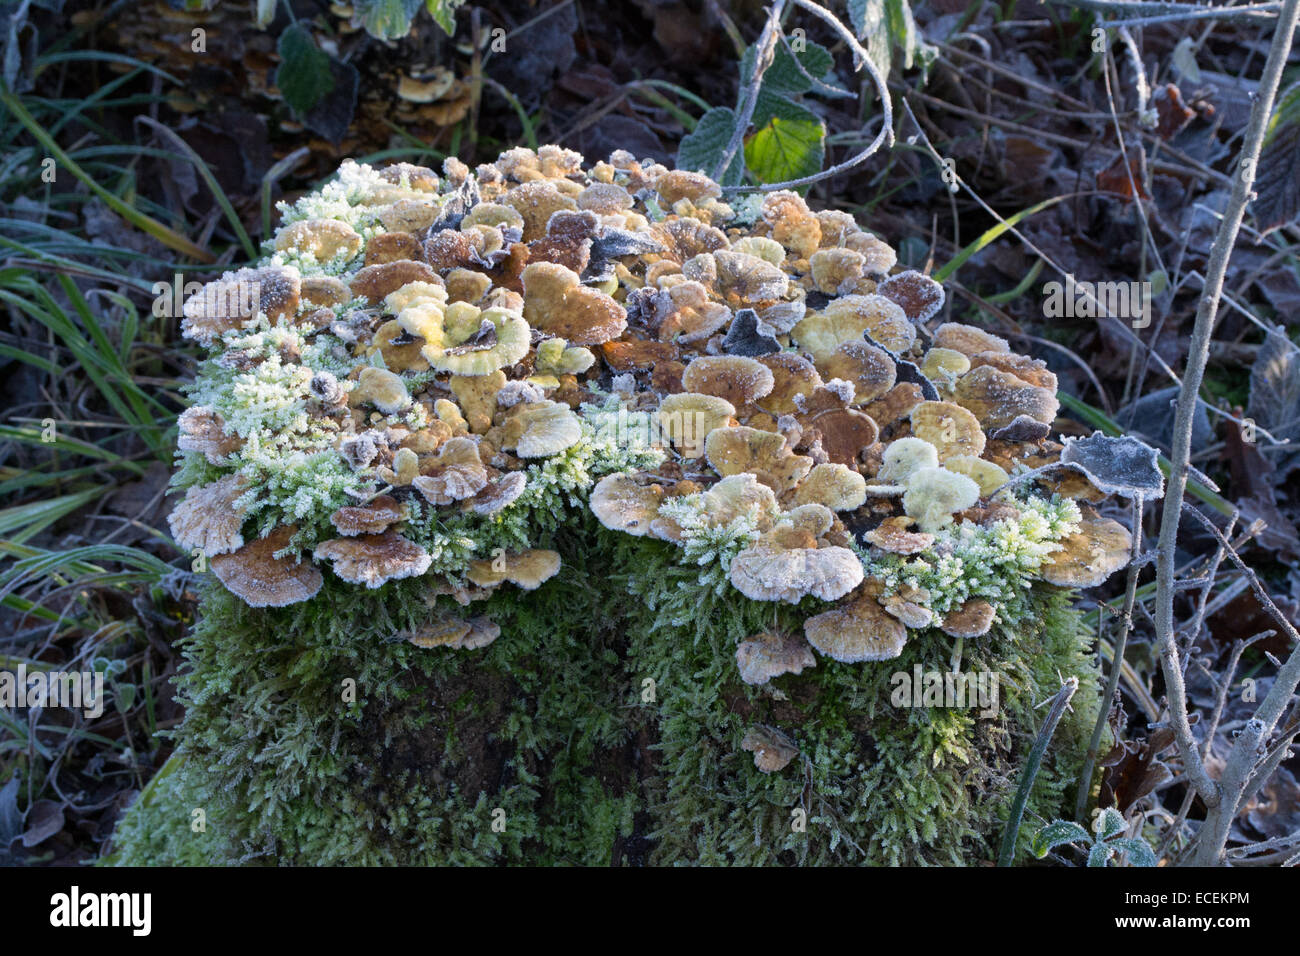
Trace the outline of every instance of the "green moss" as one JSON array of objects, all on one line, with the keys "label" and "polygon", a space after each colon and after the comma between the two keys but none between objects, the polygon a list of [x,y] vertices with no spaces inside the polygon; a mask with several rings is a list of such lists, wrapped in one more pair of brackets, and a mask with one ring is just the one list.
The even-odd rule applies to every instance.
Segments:
[{"label": "green moss", "polygon": [[[271,862],[321,864],[900,863],[973,864],[992,858],[1021,760],[1039,720],[1032,707],[1055,689],[1057,672],[1080,675],[1082,686],[1039,775],[1026,823],[1059,814],[1096,712],[1096,686],[1083,634],[1063,592],[1036,589],[1027,603],[1033,613],[965,646],[960,669],[1001,674],[1001,709],[990,719],[968,709],[893,707],[891,675],[914,667],[947,671],[955,642],[936,631],[915,633],[900,659],[880,664],[842,665],[821,658],[817,667],[754,689],[737,680],[735,642],[764,628],[794,628],[815,609],[752,602],[699,581],[699,569],[676,564],[672,546],[600,530],[589,525],[544,543],[564,554],[566,571],[534,593],[504,590],[464,611],[493,617],[502,636],[482,651],[424,650],[391,638],[429,616],[416,580],[362,593],[333,581],[310,603],[277,610],[252,611],[218,587],[208,591],[179,686],[189,711],[178,736],[177,770],[155,784],[119,825],[113,862],[167,864]],[[802,755],[780,774],[760,774],[739,741],[755,723],[777,726],[796,739]],[[205,809],[207,832],[191,831],[192,810]],[[791,830],[794,809],[806,813],[806,833]],[[346,680],[355,681],[356,700],[344,699]]]}]

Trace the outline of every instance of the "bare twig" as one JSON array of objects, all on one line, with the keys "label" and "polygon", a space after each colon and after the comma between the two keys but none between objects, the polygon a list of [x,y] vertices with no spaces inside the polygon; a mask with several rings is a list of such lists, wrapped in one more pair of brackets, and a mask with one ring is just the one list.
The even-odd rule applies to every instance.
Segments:
[{"label": "bare twig", "polygon": [[[1171,722],[1187,777],[1211,811],[1210,815],[1226,840],[1227,824],[1222,823],[1217,812],[1224,795],[1220,785],[1210,777],[1196,747],[1187,716],[1187,701],[1177,649],[1173,616],[1175,551],[1188,473],[1193,418],[1206,365],[1228,262],[1242,223],[1266,129],[1300,13],[1300,0],[1287,0],[1280,13],[1242,147],[1238,173],[1211,250],[1202,297],[1199,304],[1177,406],[1169,483],[1163,508],[1158,547],[1156,609],[1155,618],[1161,663],[1171,710]],[[1213,845],[1212,855],[1216,862],[1223,843],[1213,838],[1201,841],[1202,849]],[[1237,747],[1247,743],[1255,728],[1249,725]],[[1246,780],[1241,769],[1241,785]]]},{"label": "bare twig", "polygon": [[775,0],[771,8],[763,30],[755,46],[755,53],[751,74],[746,80],[745,95],[731,137],[723,154],[716,165],[712,177],[716,182],[722,182],[724,174],[739,150],[756,108],[764,74],[773,62],[776,47],[781,33],[780,20],[785,10],[786,0]]}]

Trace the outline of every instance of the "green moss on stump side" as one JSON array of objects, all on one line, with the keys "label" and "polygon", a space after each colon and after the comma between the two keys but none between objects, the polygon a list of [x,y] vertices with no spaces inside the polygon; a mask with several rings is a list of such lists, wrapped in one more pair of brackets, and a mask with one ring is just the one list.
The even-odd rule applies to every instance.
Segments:
[{"label": "green moss on stump side", "polygon": [[[737,641],[771,627],[795,628],[819,608],[758,603],[698,584],[698,570],[676,564],[672,546],[589,528],[549,543],[564,555],[565,572],[533,593],[504,589],[468,610],[496,620],[502,636],[483,650],[421,649],[391,638],[429,614],[416,580],[365,593],[330,580],[317,599],[287,609],[252,611],[218,587],[207,592],[180,686],[188,708],[174,761],[119,824],[111,862],[136,865],[277,862],[300,864],[624,864],[745,863],[977,864],[992,859],[1021,762],[1041,716],[1032,707],[1056,691],[1058,674],[1079,676],[1081,687],[1040,772],[1022,833],[1062,810],[1098,709],[1097,681],[1082,629],[1064,591],[1035,589],[1021,618],[963,646],[960,671],[1000,673],[998,716],[988,719],[966,709],[894,707],[891,675],[914,669],[948,671],[955,641],[937,631],[913,632],[901,658],[877,664],[844,665],[820,657],[816,667],[755,689],[740,682],[733,657]],[[740,741],[756,723],[780,727],[799,744],[801,755],[779,774],[761,774]],[[795,807],[806,811],[806,833],[791,828]],[[206,832],[192,831],[193,809],[205,810]],[[356,681],[356,702],[343,700],[347,680]]]}]

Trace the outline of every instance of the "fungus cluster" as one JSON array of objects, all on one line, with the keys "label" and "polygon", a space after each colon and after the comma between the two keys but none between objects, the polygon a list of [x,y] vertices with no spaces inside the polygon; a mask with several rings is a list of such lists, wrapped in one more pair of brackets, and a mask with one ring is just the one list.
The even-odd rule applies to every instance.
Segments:
[{"label": "fungus cluster", "polygon": [[[718,584],[752,600],[809,605],[804,634],[756,634],[736,650],[740,675],[752,685],[817,664],[815,653],[848,663],[897,657],[913,629],[936,626],[957,637],[979,637],[1034,578],[1068,586],[1097,584],[1129,559],[1130,535],[1089,506],[1126,486],[1096,462],[1101,435],[1067,448],[1048,437],[1058,408],[1055,377],[1042,362],[1013,352],[1008,342],[974,326],[938,321],[945,291],[928,276],[898,267],[895,251],[839,210],[815,212],[795,193],[782,190],[731,203],[710,178],[617,153],[586,168],[579,153],[549,146],[509,151],[474,170],[450,158],[441,171],[401,163],[380,169],[346,162],[335,181],[281,209],[283,222],[257,266],[226,273],[186,301],[183,332],[211,350],[180,423],[184,498],[170,519],[177,544],[206,554],[225,587],[253,606],[279,606],[312,598],[327,572],[364,589],[411,577],[427,586],[432,615],[427,627],[405,636],[418,646],[482,647],[499,633],[482,615],[462,620],[436,603],[441,596],[467,606],[506,583],[530,590],[561,571],[558,553],[533,546],[566,507],[588,507],[606,529],[669,543]],[[1130,472],[1155,464],[1127,445],[1116,450]]]}]

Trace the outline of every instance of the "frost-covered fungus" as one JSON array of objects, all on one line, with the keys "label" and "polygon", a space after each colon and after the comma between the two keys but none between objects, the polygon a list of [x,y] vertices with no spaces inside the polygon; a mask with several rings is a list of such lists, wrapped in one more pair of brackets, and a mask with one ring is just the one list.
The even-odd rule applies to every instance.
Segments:
[{"label": "frost-covered fungus", "polygon": [[507,384],[506,374],[499,369],[488,374],[478,375],[453,375],[448,384],[462,412],[470,431],[476,434],[483,434],[491,427],[493,416],[497,410],[499,393]]},{"label": "frost-covered fungus", "polygon": [[554,338],[545,340],[537,345],[534,371],[539,375],[557,376],[582,374],[590,369],[595,362],[595,356],[589,349],[579,346],[568,346],[563,339]]},{"label": "frost-covered fungus", "polygon": [[984,451],[986,438],[975,415],[964,407],[953,403],[925,401],[916,406],[910,414],[911,428],[914,436],[930,443],[935,449],[940,463],[955,455],[979,457]]},{"label": "frost-covered fungus", "polygon": [[782,435],[745,426],[713,429],[705,438],[705,455],[710,466],[722,477],[749,473],[779,494],[795,486],[808,474],[814,463],[810,457],[794,454],[787,448],[785,439]]},{"label": "frost-covered fungus", "polygon": [[477,616],[469,620],[470,631],[451,646],[458,649],[473,650],[480,649],[493,643],[501,634],[500,626],[485,616]]},{"label": "frost-covered fungus", "polygon": [[383,533],[331,539],[316,546],[313,556],[318,560],[329,560],[336,576],[350,583],[364,585],[368,588],[377,588],[389,581],[422,575],[429,568],[432,559],[430,554],[416,544],[390,529]]},{"label": "frost-covered fungus", "polygon": [[504,425],[504,449],[513,449],[519,458],[543,458],[558,454],[578,442],[582,436],[582,429],[578,417],[565,405],[551,400],[534,403],[521,404],[512,409]]},{"label": "frost-covered fungus", "polygon": [[970,478],[947,470],[941,467],[920,468],[909,476],[903,498],[904,509],[908,515],[916,519],[919,529],[924,532],[934,533],[953,523],[953,515],[975,505],[979,498],[979,486]]},{"label": "frost-covered fungus", "polygon": [[527,487],[527,477],[522,471],[511,471],[503,474],[492,480],[479,492],[465,502],[476,515],[491,516],[499,513],[519,499]]},{"label": "frost-covered fungus", "polygon": [[766,411],[775,416],[792,414],[798,410],[795,397],[810,395],[824,382],[812,362],[797,354],[788,351],[775,354],[759,356],[755,360],[769,369],[773,377],[773,388],[758,403]]},{"label": "frost-covered fungus", "polygon": [[815,465],[794,491],[793,500],[795,504],[820,504],[834,511],[854,511],[866,502],[866,480],[860,473],[843,464],[828,462]]},{"label": "frost-covered fungus", "polygon": [[332,513],[329,521],[341,535],[350,536],[381,533],[393,525],[406,519],[406,510],[401,504],[389,495],[379,495],[363,505],[345,506]]},{"label": "frost-covered fungus", "polygon": [[989,602],[981,598],[974,598],[965,602],[959,607],[943,616],[940,622],[940,629],[951,637],[974,638],[985,635],[991,628],[996,616],[996,608]]},{"label": "frost-covered fungus", "polygon": [[490,588],[498,586],[503,582],[509,582],[524,590],[534,590],[559,572],[561,565],[561,557],[557,552],[543,549],[533,549],[520,552],[503,553],[490,559],[471,561],[466,575],[471,582],[479,587]]},{"label": "frost-covered fungus", "polygon": [[715,429],[727,427],[736,413],[736,409],[728,400],[713,395],[691,392],[683,392],[666,396],[660,402],[658,412],[658,425],[661,435],[670,442],[674,450],[686,458],[698,458],[704,451],[706,437]]},{"label": "frost-covered fungus", "polygon": [[774,728],[761,726],[750,729],[741,741],[742,750],[753,753],[755,767],[764,774],[777,773],[789,765],[799,753],[797,746],[786,734]]},{"label": "frost-covered fungus", "polygon": [[937,467],[939,463],[938,452],[934,445],[920,437],[908,436],[891,443],[884,451],[882,463],[877,473],[877,481],[882,484],[904,484],[912,474],[922,469]]},{"label": "frost-covered fungus", "polygon": [[168,516],[168,522],[177,545],[188,551],[197,549],[209,557],[230,552],[243,546],[244,540],[240,530],[247,510],[236,503],[247,488],[247,481],[240,474],[233,474],[204,485],[192,486]]},{"label": "frost-covered fungus", "polygon": [[971,358],[965,354],[954,349],[935,347],[928,350],[923,357],[920,367],[922,372],[936,387],[942,393],[950,393],[958,377],[971,369]]},{"label": "frost-covered fungus", "polygon": [[910,321],[916,324],[923,325],[936,315],[942,307],[945,299],[943,287],[932,278],[914,270],[906,270],[881,280],[876,289],[877,293],[899,304]]},{"label": "frost-covered fungus", "polygon": [[391,262],[367,265],[354,274],[349,286],[353,296],[374,303],[380,303],[389,295],[412,283],[434,283],[440,281],[437,273],[426,263],[413,260],[400,260]]},{"label": "frost-covered fungus", "polygon": [[854,387],[853,405],[865,405],[885,394],[895,384],[897,368],[889,354],[882,349],[870,345],[864,341],[844,342],[831,354],[820,363],[819,370],[828,379],[839,379],[851,382]]},{"label": "frost-covered fungus", "polygon": [[352,405],[370,404],[381,413],[388,415],[399,413],[411,405],[412,400],[406,386],[400,376],[386,369],[370,366],[361,369],[357,386],[351,394]]},{"label": "frost-covered fungus", "polygon": [[909,555],[921,553],[930,548],[935,542],[934,534],[910,531],[909,527],[914,520],[904,515],[885,519],[875,528],[865,533],[862,538],[871,545],[886,553]]},{"label": "frost-covered fungus", "polygon": [[716,283],[715,289],[732,308],[752,307],[781,300],[786,296],[790,279],[779,267],[755,256],[730,250],[719,250],[710,254],[715,266]]},{"label": "frost-covered fungus", "polygon": [[602,478],[593,489],[590,500],[591,511],[604,527],[636,536],[643,536],[649,533],[665,494],[663,487],[626,473],[615,473]]},{"label": "frost-covered fungus", "polygon": [[206,347],[212,347],[223,333],[248,326],[262,313],[271,321],[295,315],[300,301],[301,276],[295,267],[246,268],[223,274],[220,279],[205,284],[201,290],[188,298],[183,305],[182,334]]},{"label": "frost-covered fungus", "polygon": [[530,346],[530,328],[521,315],[502,308],[482,309],[468,302],[452,302],[443,309],[442,327],[433,339],[427,338],[421,352],[433,368],[459,376],[485,376],[518,362],[528,354]]},{"label": "frost-covered fungus", "polygon": [[755,359],[739,356],[703,356],[692,359],[681,376],[684,390],[720,397],[738,409],[769,394],[774,386],[774,375],[769,367]]},{"label": "frost-covered fungus", "polygon": [[[844,597],[863,580],[864,573],[861,562],[852,550],[836,546],[820,547],[816,535],[800,520],[801,516],[781,520],[749,547],[736,554],[729,569],[729,580],[742,594],[754,600],[796,603],[810,595],[829,601]],[[803,505],[797,511],[819,507],[814,505]]]},{"label": "frost-covered fungus", "polygon": [[958,378],[953,390],[954,401],[973,412],[982,427],[992,430],[1006,426],[1020,416],[1026,416],[1049,425],[1055,418],[1059,405],[1055,390],[1031,384],[1012,373],[1003,371],[991,365],[980,365]]},{"label": "frost-covered fungus", "polygon": [[963,353],[968,357],[987,352],[1011,353],[1010,345],[1006,340],[976,327],[959,323],[945,323],[937,327],[934,331],[932,347],[949,349]]},{"label": "frost-covered fungus", "polygon": [[665,342],[675,342],[685,345],[704,341],[725,327],[732,317],[732,311],[727,305],[710,301],[708,289],[699,282],[687,280],[652,295],[651,302],[659,340]]},{"label": "frost-covered fungus", "polygon": [[474,440],[466,437],[453,437],[443,444],[436,455],[420,465],[423,472],[409,483],[429,502],[436,505],[446,505],[472,497],[484,489],[488,482],[487,470],[480,458],[478,446]]},{"label": "frost-covered fungus", "polygon": [[1115,520],[1086,515],[1080,522],[1078,531],[1060,540],[1061,549],[1048,557],[1038,574],[1045,580],[1055,585],[1083,588],[1093,587],[1102,583],[1115,571],[1127,565],[1131,556],[1132,540],[1129,531]]},{"label": "frost-covered fungus", "polygon": [[352,259],[361,249],[364,241],[361,235],[349,224],[340,220],[328,219],[305,219],[283,227],[277,232],[274,243],[277,251],[299,255],[311,255],[317,262],[326,263],[336,259]]},{"label": "frost-covered fungus", "polygon": [[808,313],[791,331],[792,338],[802,351],[807,352],[819,366],[845,342],[860,342],[868,334],[874,343],[895,353],[901,353],[910,348],[916,337],[916,330],[899,305],[879,294],[843,296],[832,300],[819,310]]},{"label": "frost-covered fungus", "polygon": [[1132,437],[1110,437],[1095,431],[1092,436],[1085,438],[1065,438],[1059,461],[1082,473],[1094,487],[1107,494],[1113,494],[1132,499],[1140,494],[1145,500],[1156,500],[1164,495],[1164,478],[1159,468],[1157,450]]},{"label": "frost-covered fungus", "polygon": [[845,294],[854,294],[861,291],[872,291],[859,288],[865,265],[865,258],[862,253],[846,248],[820,249],[809,258],[812,282],[816,290],[828,295]]},{"label": "frost-covered fungus", "polygon": [[805,635],[814,649],[825,656],[843,663],[854,663],[889,660],[900,656],[908,638],[906,628],[899,620],[888,614],[874,598],[862,595],[836,608],[808,618],[804,624]]},{"label": "frost-covered fungus", "polygon": [[406,639],[415,646],[427,649],[445,646],[457,646],[461,640],[471,632],[470,622],[449,616],[436,616],[420,625],[417,629],[405,635]]},{"label": "frost-covered fungus", "polygon": [[[874,444],[879,436],[879,428],[871,417],[848,406],[854,396],[852,383],[838,378],[831,381],[796,400],[796,417],[804,432],[803,443],[815,443],[824,459],[856,468],[862,452]],[[811,455],[813,449],[810,444],[808,450]]]},{"label": "frost-covered fungus", "polygon": [[764,197],[761,208],[762,219],[769,225],[771,238],[778,242],[798,259],[808,260],[819,247],[821,240],[821,223],[811,211],[802,197],[795,193],[783,190],[769,193]]},{"label": "frost-covered fungus", "polygon": [[317,594],[323,583],[322,573],[310,563],[299,561],[296,556],[276,556],[277,552],[293,550],[291,541],[296,529],[283,525],[264,537],[244,545],[231,553],[214,556],[210,560],[210,568],[224,586],[251,607],[281,607],[309,600]]},{"label": "frost-covered fungus", "polygon": [[801,635],[765,632],[753,636],[738,645],[735,656],[738,670],[743,681],[748,684],[757,686],[764,685],[774,678],[788,673],[799,674],[806,668],[816,667],[816,660],[809,645]]},{"label": "frost-covered fungus", "polygon": [[979,487],[980,497],[987,497],[1006,484],[1009,478],[1007,472],[995,463],[970,455],[961,454],[947,457],[942,464],[945,469],[972,479]]},{"label": "frost-covered fungus", "polygon": [[525,184],[512,190],[505,195],[503,201],[517,210],[523,218],[522,241],[529,244],[546,236],[546,228],[552,216],[559,212],[577,209],[576,200],[560,192],[555,183],[539,181]]},{"label": "frost-covered fungus", "polygon": [[227,433],[224,418],[210,405],[195,405],[184,410],[178,418],[178,435],[177,446],[180,451],[202,452],[209,463],[221,464],[244,444],[238,435]]},{"label": "frost-covered fungus", "polygon": [[593,345],[619,338],[626,327],[626,312],[617,301],[600,291],[582,285],[578,273],[554,263],[530,263],[521,274],[524,299],[523,317],[531,327],[575,345]]}]

